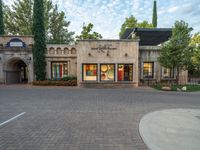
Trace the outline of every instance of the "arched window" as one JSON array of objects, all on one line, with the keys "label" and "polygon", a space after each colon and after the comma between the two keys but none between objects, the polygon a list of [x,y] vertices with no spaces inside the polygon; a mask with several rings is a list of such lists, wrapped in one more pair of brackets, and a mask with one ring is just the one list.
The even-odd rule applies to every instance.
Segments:
[{"label": "arched window", "polygon": [[76,54],[76,49],[74,48],[71,49],[71,54]]},{"label": "arched window", "polygon": [[64,49],[64,54],[69,54],[69,50],[66,46]]},{"label": "arched window", "polygon": [[60,47],[57,48],[57,53],[58,55],[62,55],[62,51]]},{"label": "arched window", "polygon": [[55,54],[55,50],[52,46],[49,50],[49,54]]}]

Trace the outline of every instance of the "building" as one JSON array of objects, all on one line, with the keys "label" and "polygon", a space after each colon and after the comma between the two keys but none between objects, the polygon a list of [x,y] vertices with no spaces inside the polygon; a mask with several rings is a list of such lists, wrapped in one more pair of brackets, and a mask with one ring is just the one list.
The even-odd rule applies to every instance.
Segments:
[{"label": "building", "polygon": [[[160,82],[166,80],[175,80],[176,74],[175,68],[172,70],[161,67],[157,60],[160,53],[161,44],[170,38],[172,30],[170,29],[149,29],[136,28],[132,29],[127,29],[121,40],[80,40],[77,44],[72,46],[63,44],[47,44],[46,53],[46,71],[47,79],[60,79],[67,76],[77,76],[78,84],[80,86],[96,86],[100,85],[109,86],[119,86],[132,87],[151,82]],[[35,79],[34,75],[33,58],[32,49],[34,41],[32,36],[0,36],[0,82],[8,84],[17,83],[30,83]],[[181,71],[179,83],[187,83],[187,71]]]}]

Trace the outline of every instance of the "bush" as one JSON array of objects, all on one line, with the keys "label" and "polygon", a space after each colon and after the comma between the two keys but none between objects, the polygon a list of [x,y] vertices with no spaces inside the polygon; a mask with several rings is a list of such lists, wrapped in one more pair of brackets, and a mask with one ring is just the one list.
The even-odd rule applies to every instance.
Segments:
[{"label": "bush", "polygon": [[51,80],[47,80],[43,81],[35,81],[34,80],[33,85],[40,86],[77,86],[77,80],[73,80],[63,81],[59,80],[61,81]]},{"label": "bush", "polygon": [[73,76],[69,76],[62,78],[61,81],[66,81],[73,80],[77,80],[77,77]]}]

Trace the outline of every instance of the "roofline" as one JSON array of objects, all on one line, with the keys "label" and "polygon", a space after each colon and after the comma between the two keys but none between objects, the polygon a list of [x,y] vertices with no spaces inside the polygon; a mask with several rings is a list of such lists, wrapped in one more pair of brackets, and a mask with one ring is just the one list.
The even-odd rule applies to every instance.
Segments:
[{"label": "roofline", "polygon": [[77,40],[77,42],[86,42],[90,41],[88,42],[100,41],[104,41],[107,42],[105,41],[109,42],[113,42],[111,41],[116,42],[130,42],[139,41],[139,38],[135,37],[137,38],[131,39],[89,39]]},{"label": "roofline", "polygon": [[32,35],[0,35],[0,37],[35,37]]}]

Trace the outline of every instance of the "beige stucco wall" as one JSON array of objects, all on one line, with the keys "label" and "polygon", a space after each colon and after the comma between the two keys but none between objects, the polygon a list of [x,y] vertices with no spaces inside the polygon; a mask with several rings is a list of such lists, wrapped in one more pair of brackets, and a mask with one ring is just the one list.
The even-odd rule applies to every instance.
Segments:
[{"label": "beige stucco wall", "polygon": [[[33,80],[33,63],[32,46],[34,42],[32,36],[0,36],[0,83],[5,83],[6,81],[6,71],[10,71],[9,63],[10,63],[13,61],[18,61],[22,60],[27,66],[28,70],[28,82],[32,82]],[[26,45],[28,47],[21,49],[23,48],[6,48],[6,44],[13,38],[17,38],[22,40]]]},{"label": "beige stucco wall", "polygon": [[[88,40],[78,41],[77,50],[78,48],[77,59],[77,72],[78,84],[80,85],[88,82],[83,82],[82,77],[82,64],[86,63],[91,64],[89,63],[104,64],[104,63],[111,64],[133,64],[133,79],[132,83],[136,86],[138,86],[138,52],[139,48],[138,39],[134,39],[136,40]],[[110,48],[115,48],[115,50],[108,50],[106,49],[102,51],[95,50],[91,50],[94,48],[98,48],[100,46],[104,46],[106,45],[110,45]],[[115,73],[115,79],[117,83],[117,73]],[[101,82],[100,81],[99,77],[97,82]]]}]

